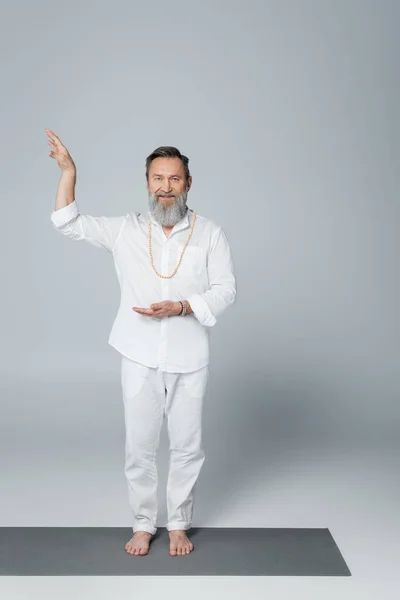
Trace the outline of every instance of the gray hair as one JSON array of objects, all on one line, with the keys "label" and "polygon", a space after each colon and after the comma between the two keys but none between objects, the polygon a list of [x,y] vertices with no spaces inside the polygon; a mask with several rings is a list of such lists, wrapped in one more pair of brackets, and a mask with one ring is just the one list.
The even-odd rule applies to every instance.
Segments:
[{"label": "gray hair", "polygon": [[185,183],[188,184],[188,179],[190,175],[189,166],[189,160],[187,156],[182,155],[180,151],[175,147],[171,146],[160,146],[151,153],[146,159],[146,179],[148,183],[149,171],[150,165],[153,160],[159,157],[178,157],[182,162],[184,167],[185,177]]}]

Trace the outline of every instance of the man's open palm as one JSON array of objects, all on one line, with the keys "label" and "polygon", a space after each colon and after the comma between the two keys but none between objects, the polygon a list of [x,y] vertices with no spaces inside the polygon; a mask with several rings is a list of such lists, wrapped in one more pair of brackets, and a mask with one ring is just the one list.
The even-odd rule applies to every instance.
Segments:
[{"label": "man's open palm", "polygon": [[150,308],[145,308],[133,307],[131,308],[140,314],[146,316],[151,316],[157,318],[162,318],[174,315],[178,315],[182,308],[180,303],[167,300],[152,304],[151,303]]}]

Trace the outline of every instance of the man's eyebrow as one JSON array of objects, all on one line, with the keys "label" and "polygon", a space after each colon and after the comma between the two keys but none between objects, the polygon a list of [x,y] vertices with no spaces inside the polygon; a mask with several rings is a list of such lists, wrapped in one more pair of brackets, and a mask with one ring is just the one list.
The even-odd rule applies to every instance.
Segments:
[{"label": "man's eyebrow", "polygon": [[[181,177],[181,176],[177,174],[173,174],[173,175],[170,176],[172,177]],[[155,176],[160,176],[161,178],[162,174],[153,174],[153,178]]]}]

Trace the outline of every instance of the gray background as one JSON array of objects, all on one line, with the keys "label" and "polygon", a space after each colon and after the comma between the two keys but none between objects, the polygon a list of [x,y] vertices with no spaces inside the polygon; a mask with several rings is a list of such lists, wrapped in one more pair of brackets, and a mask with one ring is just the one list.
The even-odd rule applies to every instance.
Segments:
[{"label": "gray background", "polygon": [[[144,170],[145,157],[158,145],[175,145],[189,157],[193,182],[187,205],[222,225],[232,247],[238,282],[237,301],[211,331],[210,383],[204,413],[205,463],[198,482],[194,526],[281,527],[329,527],[354,577],[342,579],[200,579],[189,584],[192,599],[212,591],[235,597],[247,591],[283,597],[290,593],[314,597],[371,598],[385,586],[387,599],[394,588],[399,528],[399,325],[398,226],[399,118],[398,37],[399,1],[241,1],[171,2],[15,2],[3,7],[0,32],[2,86],[1,101],[2,290],[1,301],[1,526],[128,526],[130,517],[123,465],[124,441],[123,409],[120,385],[120,355],[106,343],[120,298],[111,255],[82,242],[65,239],[50,223],[60,171],[48,154],[46,127],[52,129],[68,147],[78,168],[76,199],[83,213],[109,216],[148,210]],[[2,578],[0,588],[12,597],[29,598],[58,591],[59,580]],[[123,594],[131,589],[129,579],[65,580],[62,593]],[[168,443],[164,427],[159,457],[160,507],[158,526],[166,525],[165,492]],[[174,595],[180,588],[176,580],[137,580],[134,589]]]}]

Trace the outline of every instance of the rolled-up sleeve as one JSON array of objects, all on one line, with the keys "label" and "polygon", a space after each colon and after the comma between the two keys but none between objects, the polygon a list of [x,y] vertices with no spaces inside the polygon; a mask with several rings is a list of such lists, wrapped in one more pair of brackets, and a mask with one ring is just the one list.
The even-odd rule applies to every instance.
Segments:
[{"label": "rolled-up sleeve", "polygon": [[78,241],[84,240],[97,247],[105,249],[112,252],[124,224],[125,220],[125,216],[110,217],[102,216],[96,217],[89,215],[80,214],[78,206],[75,200],[66,206],[51,213],[51,221],[54,227],[61,233],[66,236]]},{"label": "rolled-up sleeve", "polygon": [[237,288],[235,270],[231,251],[226,234],[219,226],[211,246],[208,261],[208,271],[210,287],[206,292],[193,294],[187,298],[195,316],[201,324],[207,327],[211,327],[215,325],[220,315],[225,311],[227,307],[235,302]]}]

